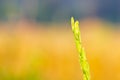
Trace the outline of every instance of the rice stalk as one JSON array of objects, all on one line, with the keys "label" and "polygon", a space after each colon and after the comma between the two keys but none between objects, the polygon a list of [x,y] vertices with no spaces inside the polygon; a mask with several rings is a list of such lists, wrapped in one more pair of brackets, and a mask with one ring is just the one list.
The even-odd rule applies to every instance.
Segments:
[{"label": "rice stalk", "polygon": [[79,22],[78,21],[74,21],[74,19],[75,18],[71,17],[71,23],[72,29],[74,36],[77,50],[79,54],[79,59],[82,71],[83,75],[83,80],[90,80],[90,76],[89,65],[87,61],[86,55],[83,47],[82,48],[81,39],[79,26]]}]

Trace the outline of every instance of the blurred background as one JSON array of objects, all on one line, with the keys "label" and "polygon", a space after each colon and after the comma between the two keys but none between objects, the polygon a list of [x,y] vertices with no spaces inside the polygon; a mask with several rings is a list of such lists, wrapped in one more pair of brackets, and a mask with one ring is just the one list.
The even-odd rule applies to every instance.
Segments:
[{"label": "blurred background", "polygon": [[70,21],[70,17],[73,16],[80,22],[80,26],[82,41],[82,45],[84,46],[89,64],[90,66],[91,80],[120,80],[120,23],[120,0],[0,0],[0,80],[82,80],[82,74],[79,62],[78,54],[76,49],[73,35],[71,29]]}]

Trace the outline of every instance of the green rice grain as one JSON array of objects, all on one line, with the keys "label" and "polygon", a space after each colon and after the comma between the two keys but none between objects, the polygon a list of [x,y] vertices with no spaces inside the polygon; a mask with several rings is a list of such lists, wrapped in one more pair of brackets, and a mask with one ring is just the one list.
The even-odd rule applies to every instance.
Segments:
[{"label": "green rice grain", "polygon": [[90,80],[90,76],[89,65],[87,61],[87,60],[84,49],[82,46],[81,41],[80,31],[79,26],[79,22],[78,21],[74,21],[74,19],[75,18],[71,17],[71,23],[72,29],[74,36],[77,50],[79,54],[79,59],[82,71],[83,75],[83,80]]}]

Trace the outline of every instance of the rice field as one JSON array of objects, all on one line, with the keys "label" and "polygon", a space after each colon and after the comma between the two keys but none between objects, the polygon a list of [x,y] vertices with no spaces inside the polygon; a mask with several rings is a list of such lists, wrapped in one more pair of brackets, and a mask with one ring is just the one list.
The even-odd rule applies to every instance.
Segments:
[{"label": "rice field", "polygon": [[[79,63],[79,59],[77,51],[75,46],[74,39],[71,29],[71,27],[68,23],[66,24],[45,24],[39,23],[39,24],[31,22],[23,21],[18,22],[0,23],[0,80],[80,80],[82,79],[82,75]],[[119,29],[115,30],[115,29],[111,27],[116,25],[114,25],[109,23],[105,23],[101,21],[92,19],[93,20],[87,20],[81,21],[80,26],[81,24],[81,27],[82,43],[85,49],[87,56],[88,61],[90,66],[91,80],[120,80],[120,38],[119,33],[120,35],[120,31]],[[103,27],[105,26],[110,26],[108,27]]]}]

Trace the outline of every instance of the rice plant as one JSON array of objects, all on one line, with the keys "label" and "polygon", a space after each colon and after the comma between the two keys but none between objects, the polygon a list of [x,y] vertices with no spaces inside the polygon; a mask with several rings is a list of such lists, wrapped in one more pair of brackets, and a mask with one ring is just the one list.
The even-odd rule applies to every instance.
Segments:
[{"label": "rice plant", "polygon": [[87,61],[87,60],[84,49],[82,46],[81,41],[80,31],[79,26],[79,22],[78,21],[74,21],[74,19],[75,18],[71,17],[71,23],[72,29],[74,36],[77,50],[79,54],[79,58],[82,71],[83,75],[83,80],[90,80],[90,76],[89,65]]}]

